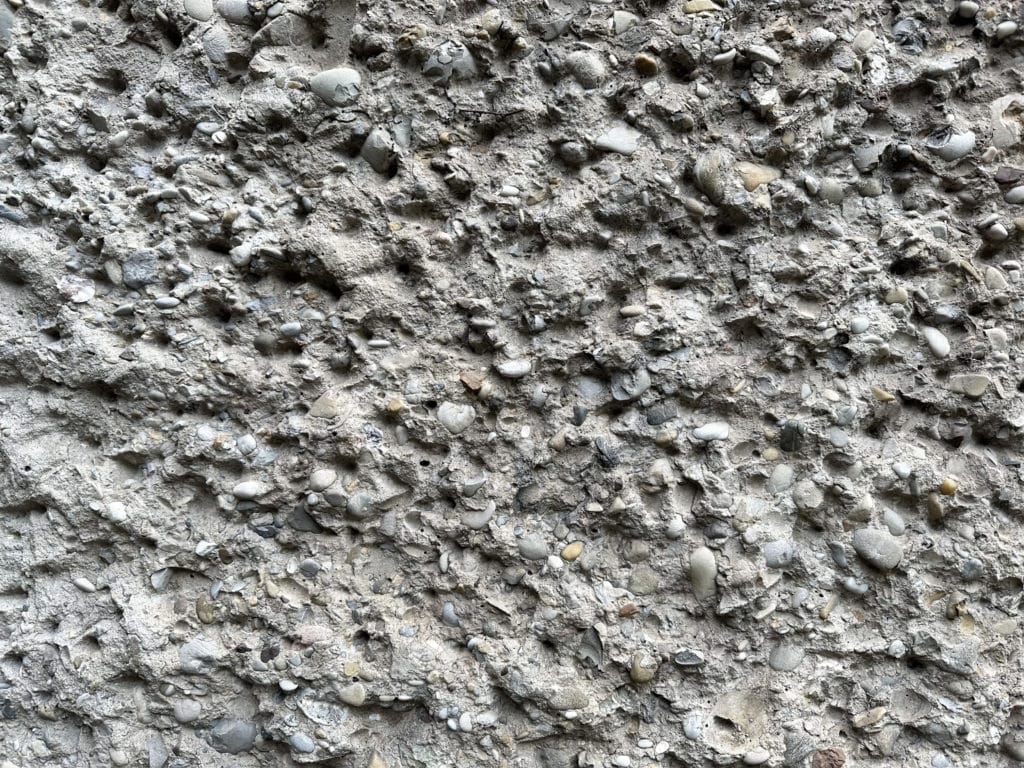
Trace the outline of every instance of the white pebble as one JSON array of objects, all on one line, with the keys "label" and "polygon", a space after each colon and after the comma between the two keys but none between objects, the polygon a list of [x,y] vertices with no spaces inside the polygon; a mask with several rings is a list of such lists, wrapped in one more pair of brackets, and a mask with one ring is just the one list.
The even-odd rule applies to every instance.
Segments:
[{"label": "white pebble", "polygon": [[712,422],[694,429],[692,433],[694,438],[706,442],[727,440],[731,428],[727,422]]},{"label": "white pebble", "polygon": [[926,326],[922,328],[922,332],[929,347],[933,355],[938,358],[944,358],[950,353],[950,344],[947,338],[942,332],[935,328]]},{"label": "white pebble", "polygon": [[257,481],[244,481],[235,485],[232,490],[232,494],[239,500],[252,500],[266,493],[268,489],[265,485]]}]

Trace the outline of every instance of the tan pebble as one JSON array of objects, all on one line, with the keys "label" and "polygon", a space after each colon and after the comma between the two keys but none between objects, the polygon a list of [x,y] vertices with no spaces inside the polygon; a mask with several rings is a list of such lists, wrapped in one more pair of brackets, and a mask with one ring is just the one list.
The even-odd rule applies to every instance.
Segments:
[{"label": "tan pebble", "polygon": [[387,411],[392,414],[396,414],[402,411],[405,407],[404,402],[399,398],[393,398],[388,402],[387,407]]},{"label": "tan pebble", "polygon": [[941,483],[939,487],[940,492],[944,495],[952,495],[957,492],[958,484],[951,478],[945,478]]},{"label": "tan pebble", "polygon": [[376,750],[371,755],[366,767],[367,768],[388,768],[384,759]]},{"label": "tan pebble", "polygon": [[877,386],[871,386],[871,392],[875,399],[881,402],[890,402],[896,400],[895,395]]},{"label": "tan pebble", "polygon": [[829,617],[832,611],[838,603],[839,599],[838,595],[833,594],[828,599],[819,612],[819,618],[826,621]]},{"label": "tan pebble", "polygon": [[476,392],[480,390],[484,383],[484,377],[477,373],[469,371],[464,371],[459,376],[460,380],[467,389]]},{"label": "tan pebble", "polygon": [[201,594],[196,602],[196,613],[199,620],[205,624],[212,624],[215,619],[215,612],[213,603],[207,594]]},{"label": "tan pebble", "polygon": [[777,168],[743,161],[735,164],[735,170],[741,178],[744,187],[749,193],[763,185],[771,182],[780,178],[782,174]]},{"label": "tan pebble", "polygon": [[778,459],[780,455],[779,451],[773,447],[769,447],[763,451],[762,456],[767,461],[774,461]]},{"label": "tan pebble", "polygon": [[886,707],[876,707],[854,716],[852,720],[854,727],[859,728],[864,728],[876,724],[886,715],[887,711]]},{"label": "tan pebble", "polygon": [[632,658],[630,673],[631,678],[635,683],[642,684],[651,681],[654,677],[658,669],[657,661],[650,655],[644,652],[635,652]]},{"label": "tan pebble", "polygon": [[887,304],[902,304],[907,302],[909,295],[906,289],[901,286],[897,286],[890,289],[885,295],[884,299]]},{"label": "tan pebble", "polygon": [[584,543],[581,541],[574,541],[564,547],[561,552],[561,558],[569,562],[576,560],[582,552],[584,548]]}]

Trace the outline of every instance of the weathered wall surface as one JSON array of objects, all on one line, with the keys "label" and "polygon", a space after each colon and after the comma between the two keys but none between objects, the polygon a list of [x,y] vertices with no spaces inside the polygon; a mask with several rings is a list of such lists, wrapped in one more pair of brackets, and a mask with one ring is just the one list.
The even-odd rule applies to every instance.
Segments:
[{"label": "weathered wall surface", "polygon": [[661,2],[253,0],[0,0],[0,764],[3,768],[333,765],[342,768],[694,766],[993,766],[1024,760],[1024,702],[1021,691],[1021,234],[1024,230],[1024,64],[1020,2],[688,0]]}]

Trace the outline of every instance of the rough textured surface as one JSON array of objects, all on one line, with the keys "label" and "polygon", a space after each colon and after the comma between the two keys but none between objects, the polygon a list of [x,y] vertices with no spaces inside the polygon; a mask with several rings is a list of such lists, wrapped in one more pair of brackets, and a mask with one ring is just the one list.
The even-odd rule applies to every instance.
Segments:
[{"label": "rough textured surface", "polygon": [[501,766],[988,766],[1024,760],[1024,701],[1020,697],[1022,383],[1020,242],[1024,225],[1024,93],[1020,3],[683,0],[677,2],[250,0],[0,0],[0,764],[5,768],[331,765],[346,768]]}]

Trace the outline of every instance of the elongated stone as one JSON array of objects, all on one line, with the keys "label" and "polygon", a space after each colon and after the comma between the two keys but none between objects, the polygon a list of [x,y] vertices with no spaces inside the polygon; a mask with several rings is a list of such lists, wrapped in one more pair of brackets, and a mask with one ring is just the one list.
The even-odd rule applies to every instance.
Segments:
[{"label": "elongated stone", "polygon": [[689,574],[695,596],[701,600],[713,597],[717,591],[716,579],[717,575],[717,562],[714,554],[708,547],[700,547],[690,555]]}]

